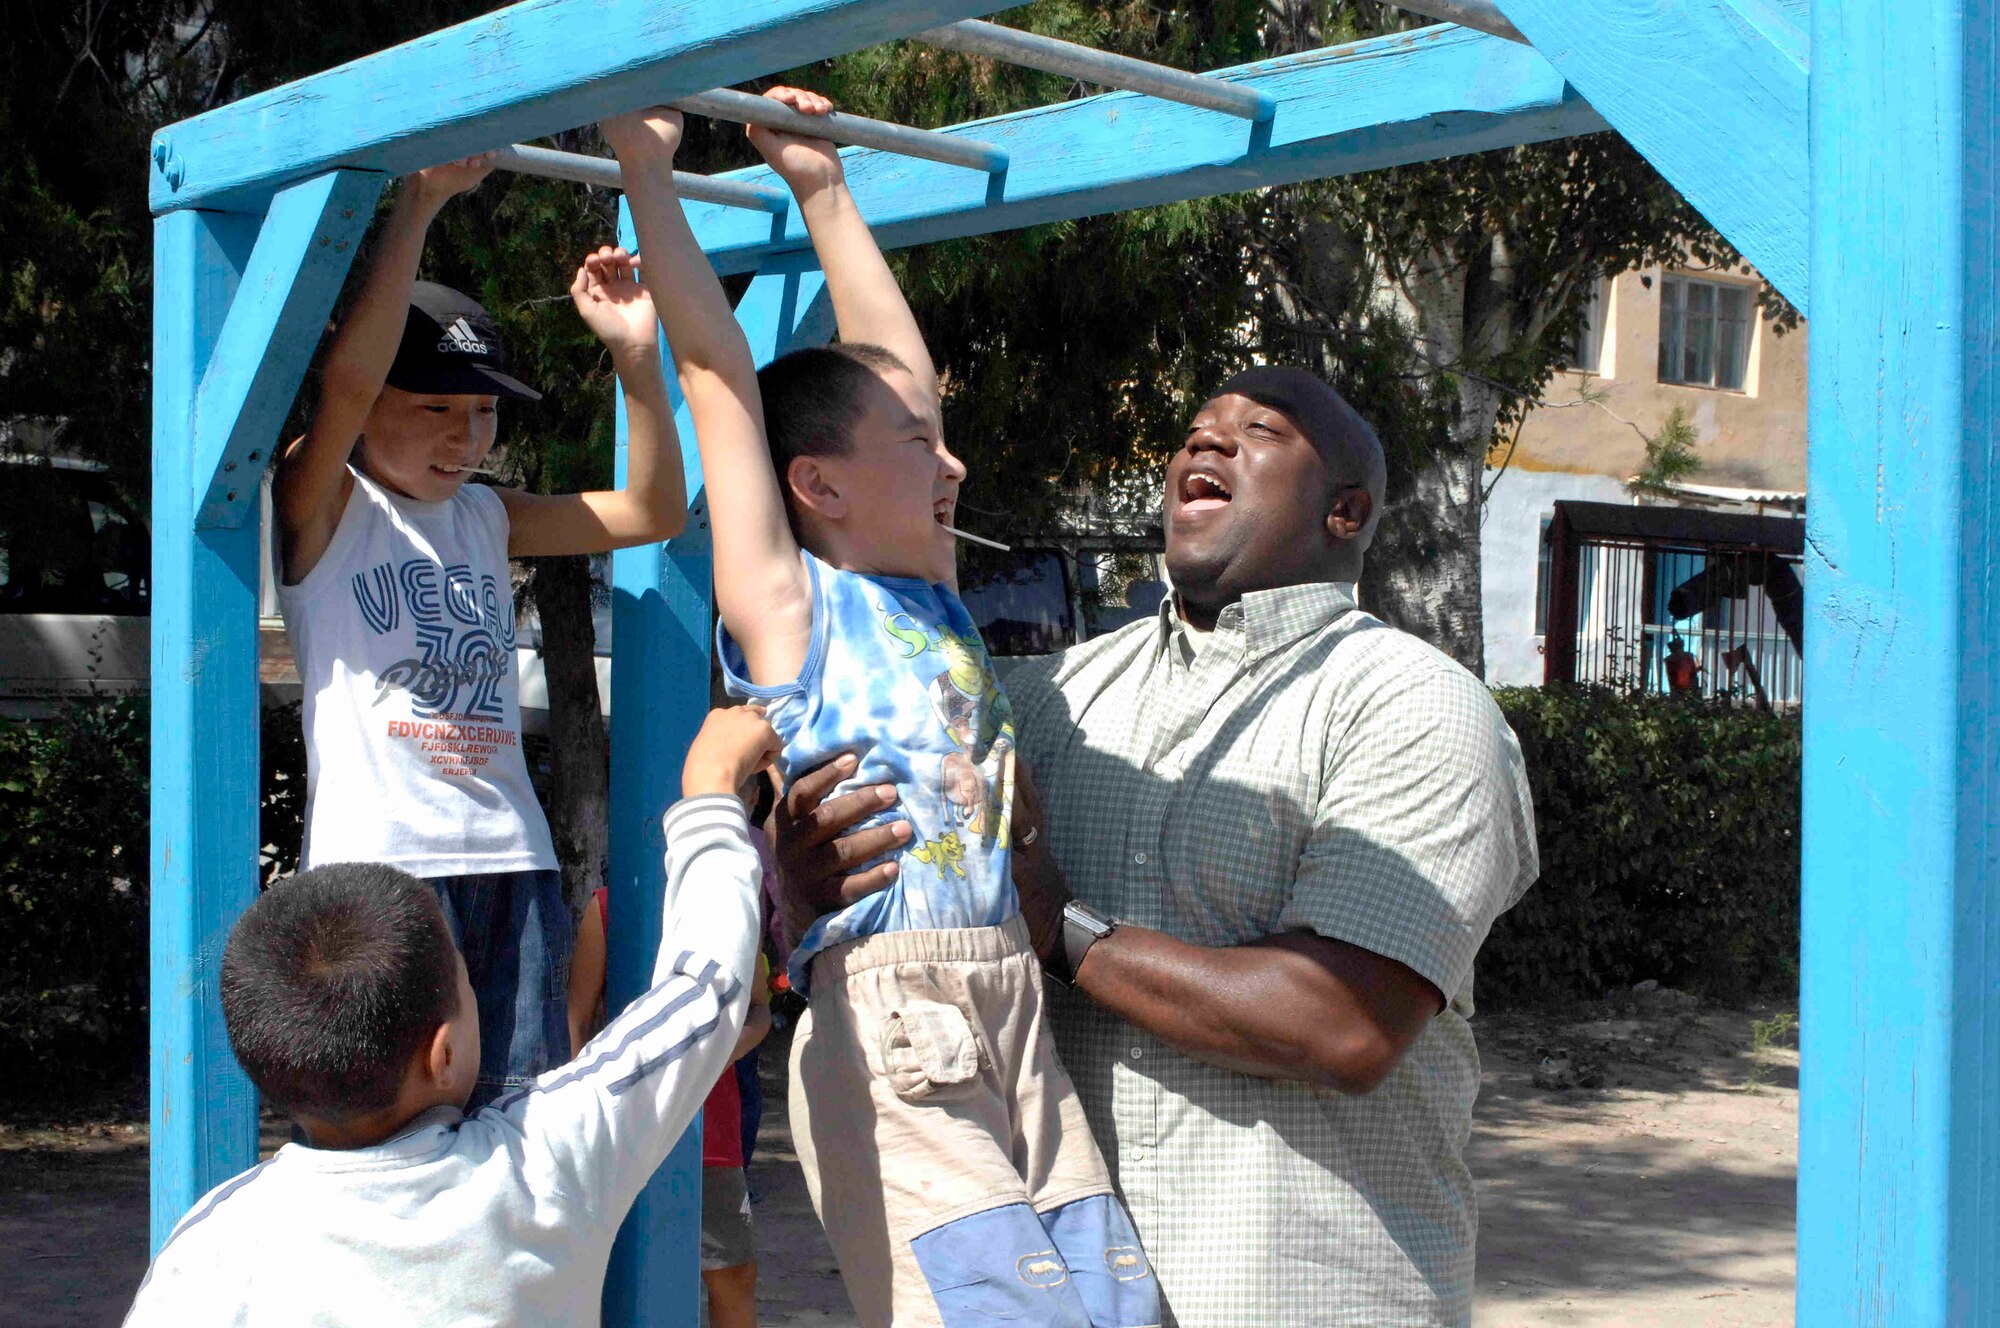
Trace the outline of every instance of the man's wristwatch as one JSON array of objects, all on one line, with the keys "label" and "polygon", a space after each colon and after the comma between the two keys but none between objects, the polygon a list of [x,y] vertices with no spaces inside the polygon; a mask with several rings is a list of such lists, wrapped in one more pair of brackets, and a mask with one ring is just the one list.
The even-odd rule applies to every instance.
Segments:
[{"label": "man's wristwatch", "polygon": [[1116,929],[1120,923],[1101,914],[1081,902],[1071,899],[1066,903],[1063,911],[1060,941],[1044,965],[1047,974],[1066,987],[1074,987],[1077,973],[1090,947]]}]

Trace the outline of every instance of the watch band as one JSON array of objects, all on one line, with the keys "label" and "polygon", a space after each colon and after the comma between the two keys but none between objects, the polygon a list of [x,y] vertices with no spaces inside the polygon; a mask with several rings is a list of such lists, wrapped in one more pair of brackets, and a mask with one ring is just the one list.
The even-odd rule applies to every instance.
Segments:
[{"label": "watch band", "polygon": [[1074,987],[1083,959],[1093,945],[1116,929],[1119,923],[1074,899],[1066,903],[1063,911],[1060,941],[1044,966],[1046,973],[1066,987]]}]

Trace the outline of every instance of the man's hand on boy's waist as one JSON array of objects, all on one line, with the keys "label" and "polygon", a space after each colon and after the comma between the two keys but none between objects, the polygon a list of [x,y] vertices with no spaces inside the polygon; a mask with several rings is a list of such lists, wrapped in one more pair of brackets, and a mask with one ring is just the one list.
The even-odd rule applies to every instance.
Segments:
[{"label": "man's hand on boy's waist", "polygon": [[[778,879],[774,891],[788,942],[794,945],[815,920],[889,887],[899,870],[894,859],[859,871],[855,868],[909,842],[910,823],[899,819],[855,830],[855,826],[896,803],[893,785],[880,785],[829,798],[831,791],[856,768],[855,758],[847,754],[797,778],[779,803],[774,816],[774,850]],[[1015,785],[1013,875],[1020,906],[1037,951],[1045,958],[1060,936],[1062,907],[1071,895],[1042,835],[1040,799],[1024,767],[1017,764]]]},{"label": "man's hand on boy's waist", "polygon": [[894,858],[857,872],[856,868],[907,843],[912,832],[907,820],[889,821],[850,833],[854,826],[897,803],[894,785],[879,785],[828,798],[833,789],[858,767],[855,756],[843,755],[795,779],[775,809],[773,843],[778,878],[773,887],[788,942],[794,945],[814,921],[890,886],[899,870]]}]

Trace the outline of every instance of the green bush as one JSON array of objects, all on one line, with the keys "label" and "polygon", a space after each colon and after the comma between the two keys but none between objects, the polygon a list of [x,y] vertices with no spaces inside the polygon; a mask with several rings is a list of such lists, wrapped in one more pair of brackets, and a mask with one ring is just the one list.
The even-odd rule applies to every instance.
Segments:
[{"label": "green bush", "polygon": [[[0,1094],[20,1100],[68,1095],[94,1083],[110,1084],[143,1071],[146,1059],[149,968],[149,712],[143,697],[109,697],[74,703],[51,719],[33,722],[0,721],[0,1058],[11,1068]],[[296,867],[305,792],[305,760],[299,706],[263,712],[262,870],[265,883]]]},{"label": "green bush", "polygon": [[1592,688],[1500,689],[1495,695],[1520,740],[1533,789],[1541,860],[1541,878],[1518,905],[1497,921],[1477,963],[1481,1001],[1524,1002],[1587,997],[1650,978],[1726,1002],[1763,992],[1796,990],[1799,946],[1800,725],[1797,716]]},{"label": "green bush", "polygon": [[16,1088],[54,1081],[69,1083],[129,1074],[143,1065],[148,933],[147,710],[143,699],[119,697],[73,705],[51,720],[31,724],[0,721],[0,1055]]}]

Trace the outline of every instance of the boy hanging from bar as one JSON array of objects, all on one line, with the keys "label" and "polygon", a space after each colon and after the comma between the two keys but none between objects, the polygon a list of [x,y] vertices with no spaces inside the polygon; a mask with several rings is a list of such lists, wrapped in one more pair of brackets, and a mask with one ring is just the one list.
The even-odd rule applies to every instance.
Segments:
[{"label": "boy hanging from bar", "polygon": [[471,975],[484,1043],[472,1109],[569,1058],[565,984],[574,931],[549,830],[522,757],[510,557],[594,553],[672,537],[685,522],[684,488],[657,342],[657,314],[629,253],[606,247],[584,258],[569,291],[577,312],[610,351],[630,421],[628,479],[623,490],[547,496],[471,483],[496,441],[498,399],[538,400],[539,394],[509,374],[496,323],[474,299],[415,278],[428,226],[448,200],[475,187],[492,168],[488,156],[421,170],[404,180],[361,291],[324,360],[320,401],[308,432],[283,457],[274,490],[282,563],[280,601],[303,684],[309,789],[302,867],[354,860],[393,865],[427,881],[438,895]]},{"label": "boy hanging from bar", "polygon": [[[842,344],[793,352],[753,376],[750,351],[671,193],[671,148],[681,132],[677,114],[661,111],[606,126],[623,164],[640,246],[684,386],[720,374],[740,404],[740,417],[696,427],[713,524],[720,649],[731,691],[763,702],[786,745],[779,764],[787,779],[844,755],[852,771],[844,787],[892,784],[912,831],[892,887],[810,927],[791,957],[791,983],[811,997],[793,1044],[790,1120],[810,1189],[862,1322],[874,1328],[992,1322],[1132,1328],[1161,1322],[1157,1287],[1042,1018],[1042,979],[1008,869],[1013,748],[1009,706],[957,589],[952,519],[965,468],[942,441],[937,375],[914,318],[846,187],[840,158],[829,142],[752,127],[749,138],[793,191],[826,276]],[[767,94],[808,115],[831,110],[823,96],[782,87]],[[644,135],[659,148],[642,163]]]}]

